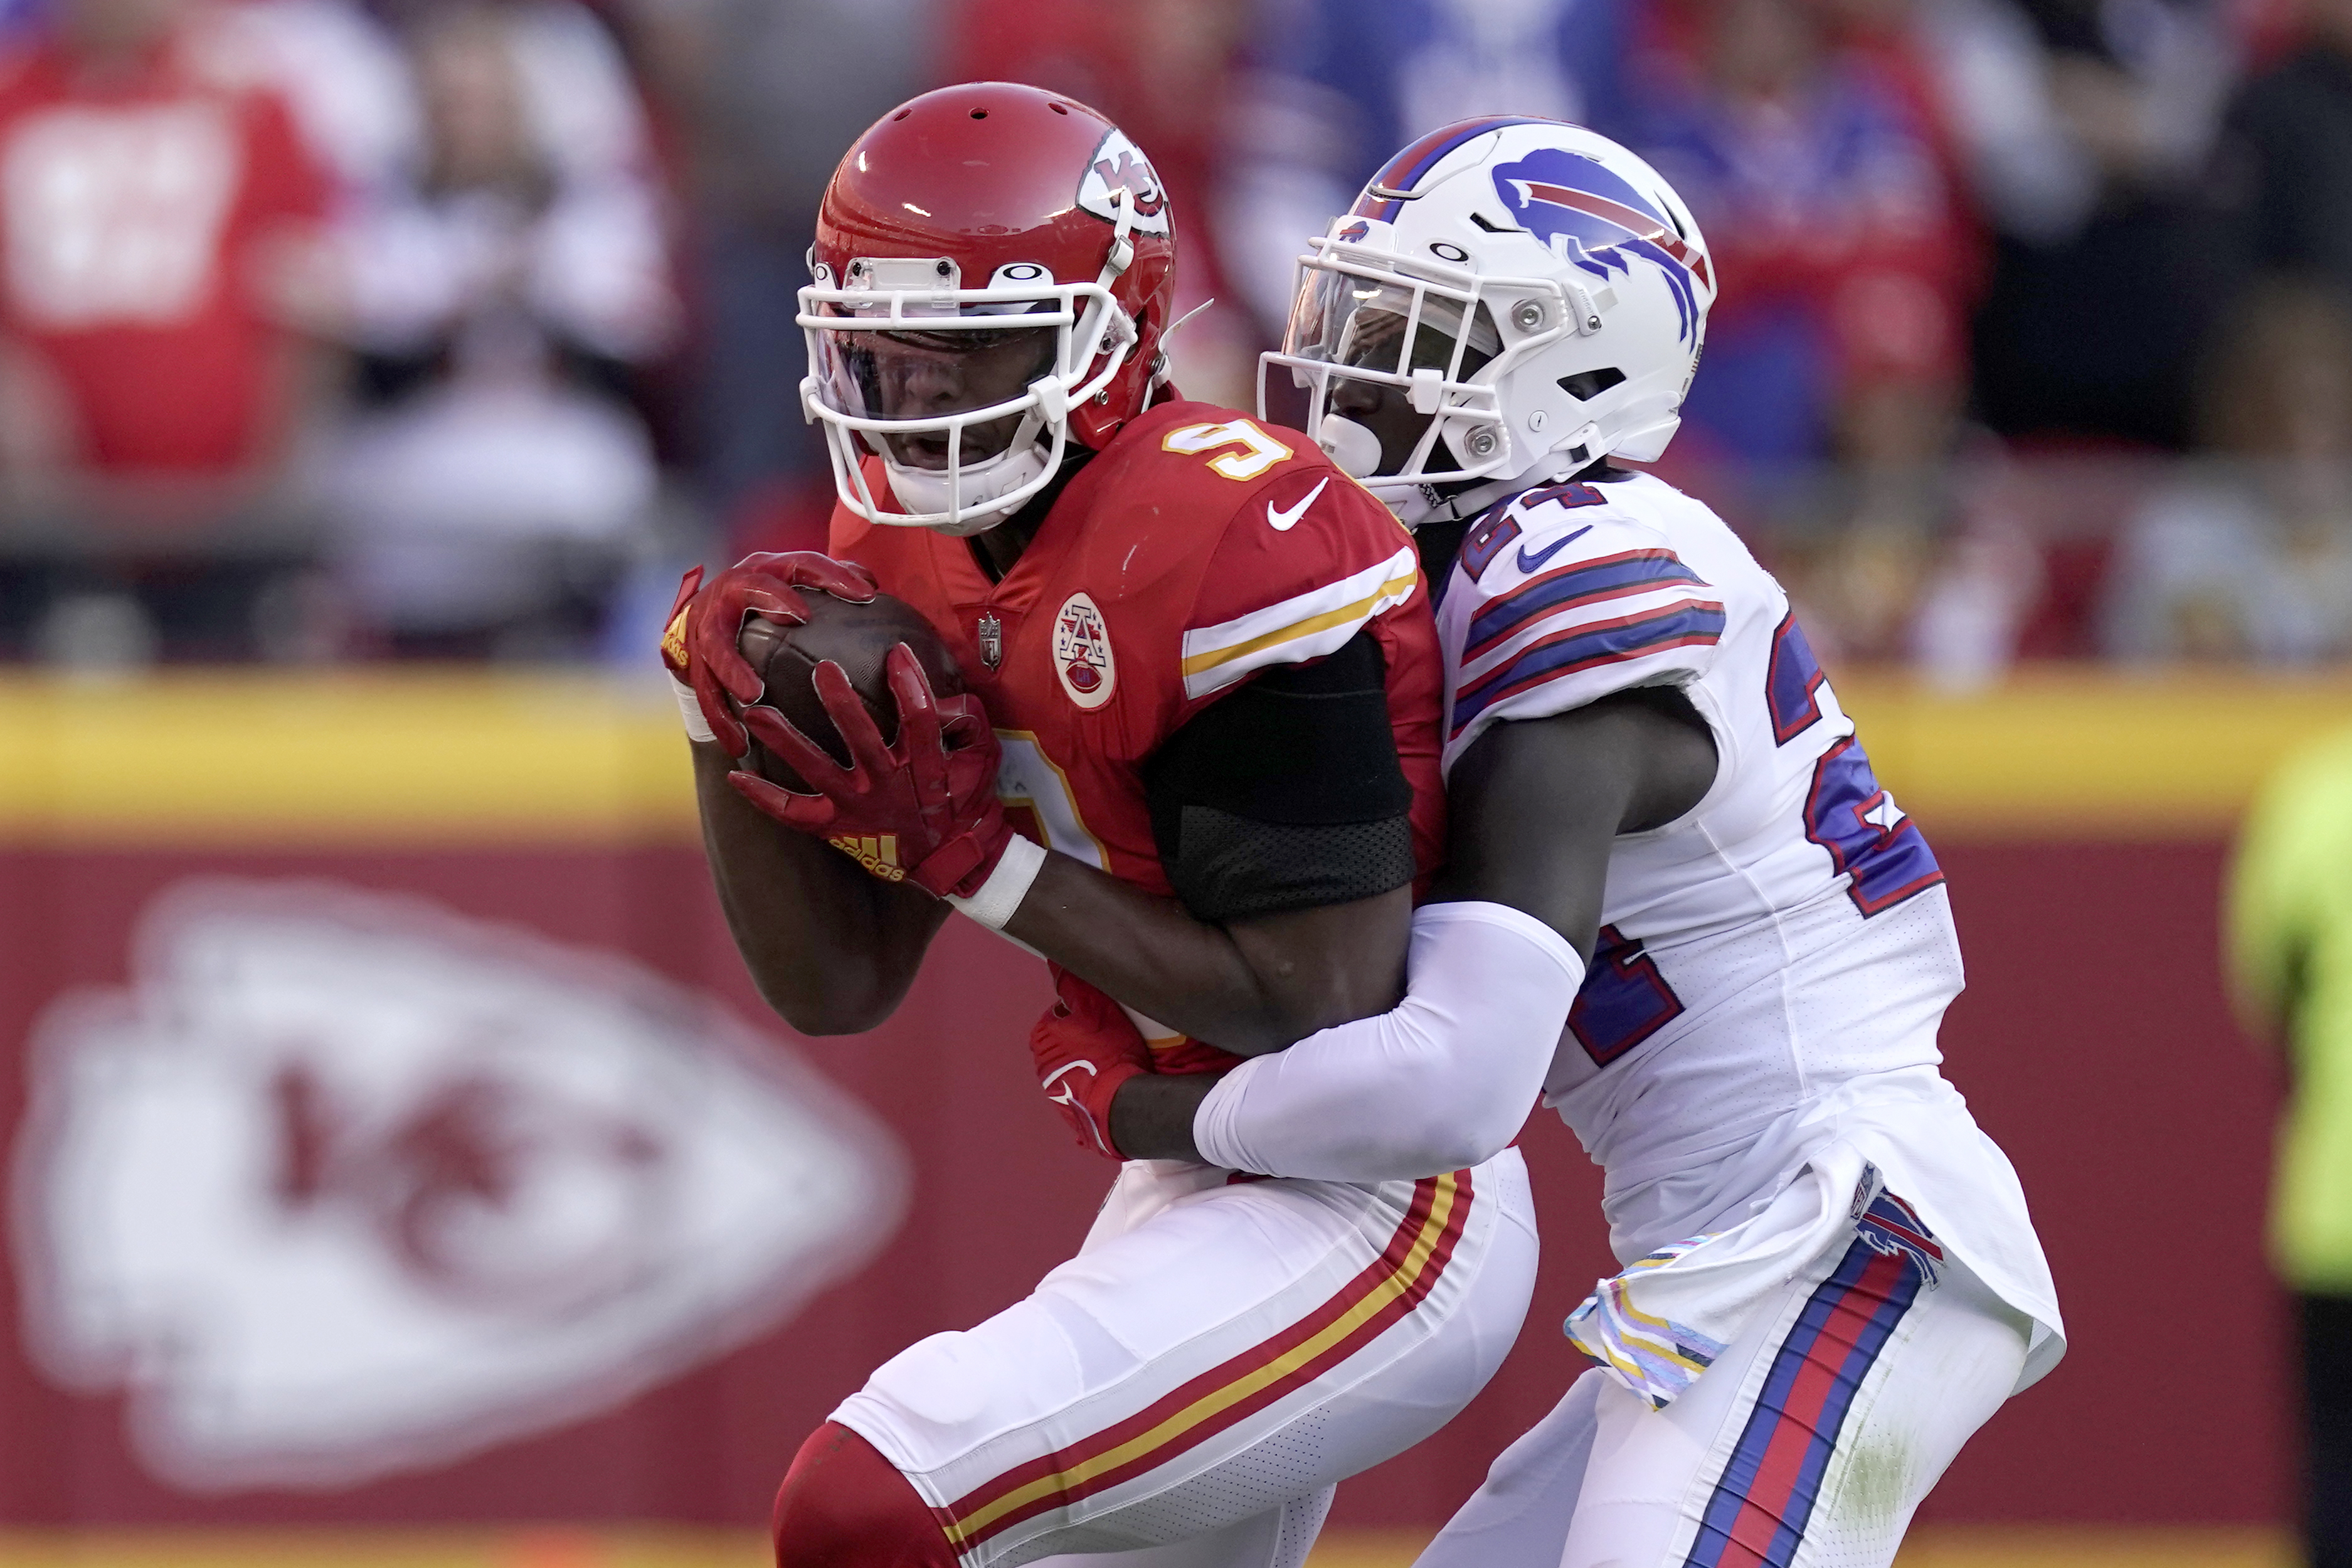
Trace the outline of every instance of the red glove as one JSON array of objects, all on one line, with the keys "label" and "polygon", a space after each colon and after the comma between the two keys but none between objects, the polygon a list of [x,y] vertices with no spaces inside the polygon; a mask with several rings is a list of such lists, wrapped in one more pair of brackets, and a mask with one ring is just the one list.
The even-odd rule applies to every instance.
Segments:
[{"label": "red glove", "polygon": [[853,760],[845,769],[771,707],[746,708],[742,719],[754,736],[819,793],[798,795],[745,770],[730,773],[730,783],[757,807],[788,826],[824,837],[887,881],[910,879],[936,896],[975,894],[1001,859],[1013,834],[995,790],[1001,748],[977,696],[938,699],[913,651],[902,643],[889,650],[885,667],[900,721],[897,743],[888,746],[837,662],[817,663],[813,683]]},{"label": "red glove", "polygon": [[758,701],[765,688],[760,675],[742,657],[737,645],[746,616],[755,612],[780,624],[803,625],[808,620],[793,588],[814,588],[852,603],[870,603],[879,587],[865,567],[811,551],[752,553],[704,584],[699,566],[686,574],[663,640],[663,656],[673,674],[691,687],[706,722],[732,757],[746,754],[750,742],[728,699],[746,706]]},{"label": "red glove", "polygon": [[1150,1053],[1136,1026],[1119,1005],[1092,985],[1066,973],[1057,972],[1057,1001],[1032,1030],[1030,1048],[1042,1088],[1074,1131],[1080,1145],[1116,1160],[1125,1159],[1110,1138],[1112,1102],[1120,1085],[1135,1076],[1154,1071]]}]

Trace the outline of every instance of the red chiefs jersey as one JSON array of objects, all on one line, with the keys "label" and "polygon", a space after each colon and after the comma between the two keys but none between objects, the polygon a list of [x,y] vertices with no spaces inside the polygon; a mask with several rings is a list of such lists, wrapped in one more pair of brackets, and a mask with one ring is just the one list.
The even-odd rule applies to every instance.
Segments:
[{"label": "red chiefs jersey", "polygon": [[104,72],[83,68],[54,41],[0,58],[0,330],[29,348],[56,377],[77,423],[83,460],[106,469],[219,471],[257,457],[275,417],[284,331],[271,321],[259,289],[272,239],[321,218],[329,197],[324,174],[297,135],[289,109],[213,37],[201,17],[133,67]]},{"label": "red chiefs jersey", "polygon": [[[1304,437],[1209,404],[1163,403],[1134,420],[1068,482],[1026,550],[1001,582],[991,582],[967,542],[922,528],[878,526],[836,508],[831,552],[871,568],[885,591],[911,604],[943,635],[988,710],[1004,750],[999,786],[1017,827],[1032,837],[1158,895],[1172,891],[1155,844],[1142,773],[1144,763],[1190,719],[1265,668],[1325,658],[1367,628],[1381,646],[1396,751],[1414,798],[1412,819],[1417,865],[1425,878],[1442,858],[1444,801],[1438,769],[1442,673],[1429,599],[1410,531]],[[1212,1071],[1238,1059],[1138,1017],[1162,1071]],[[884,494],[881,465],[869,461],[868,485]]]}]

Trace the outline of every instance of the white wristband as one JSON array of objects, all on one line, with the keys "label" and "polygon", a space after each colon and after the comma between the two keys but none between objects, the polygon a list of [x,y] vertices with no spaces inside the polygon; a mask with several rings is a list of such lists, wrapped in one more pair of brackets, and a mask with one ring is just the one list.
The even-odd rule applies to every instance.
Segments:
[{"label": "white wristband", "polygon": [[1016,834],[1011,838],[997,865],[977,892],[966,898],[950,894],[945,900],[975,921],[992,931],[1003,931],[1047,860],[1047,851],[1033,840]]},{"label": "white wristband", "polygon": [[698,742],[715,742],[717,738],[701,710],[693,689],[672,674],[668,677],[680,710],[686,731],[690,740]]}]

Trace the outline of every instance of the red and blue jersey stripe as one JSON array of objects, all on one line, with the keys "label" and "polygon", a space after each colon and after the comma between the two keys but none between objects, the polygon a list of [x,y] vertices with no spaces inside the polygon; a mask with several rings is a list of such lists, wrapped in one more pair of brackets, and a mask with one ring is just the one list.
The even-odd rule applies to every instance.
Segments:
[{"label": "red and blue jersey stripe", "polygon": [[1582,623],[1532,642],[1515,658],[1458,693],[1451,717],[1451,736],[1458,737],[1486,709],[1533,687],[1584,670],[1681,647],[1718,644],[1727,621],[1723,605],[1712,601],[1685,600],[1664,607],[1604,621]]},{"label": "red and blue jersey stripe", "polygon": [[1553,121],[1520,116],[1487,116],[1456,122],[1429,132],[1397,153],[1369,183],[1350,215],[1392,223],[1402,208],[1402,195],[1413,194],[1416,183],[1448,154],[1471,140],[1494,131],[1523,124],[1558,124]]},{"label": "red and blue jersey stripe", "polygon": [[1864,1380],[1927,1279],[1920,1258],[1909,1248],[1882,1249],[1866,1237],[1853,1243],[1832,1275],[1814,1291],[1777,1352],[1748,1421],[1709,1499],[1684,1568],[1789,1568],[1804,1534],[1845,1421]]},{"label": "red and blue jersey stripe", "polygon": [[1593,559],[1533,576],[1491,599],[1475,615],[1466,632],[1464,662],[1478,658],[1535,617],[1552,612],[1635,595],[1675,584],[1701,587],[1709,586],[1669,550],[1642,549]]}]

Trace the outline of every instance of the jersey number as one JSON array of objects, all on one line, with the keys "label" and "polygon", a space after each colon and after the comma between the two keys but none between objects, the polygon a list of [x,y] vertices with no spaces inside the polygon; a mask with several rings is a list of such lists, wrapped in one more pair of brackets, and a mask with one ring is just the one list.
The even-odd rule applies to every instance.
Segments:
[{"label": "jersey number", "polygon": [[1864,917],[1875,915],[1944,881],[1944,876],[1922,833],[1877,783],[1866,755],[1853,736],[1846,736],[1831,748],[1818,762],[1805,807],[1806,837],[1827,850],[1837,871],[1850,874],[1849,896]]},{"label": "jersey number", "polygon": [[1236,452],[1226,452],[1210,460],[1211,471],[1239,482],[1255,479],[1294,455],[1291,447],[1276,440],[1250,420],[1238,419],[1223,423],[1186,426],[1171,432],[1163,438],[1163,449],[1189,455],[1200,455],[1233,446],[1243,448]]},{"label": "jersey number", "polygon": [[1491,562],[1522,533],[1522,524],[1508,510],[1510,504],[1507,500],[1497,505],[1470,531],[1460,551],[1458,559],[1465,574],[1476,583]]},{"label": "jersey number", "polygon": [[1544,504],[1558,503],[1567,510],[1605,504],[1609,498],[1590,483],[1570,480],[1529,491],[1517,498],[1517,504],[1524,512]]},{"label": "jersey number", "polygon": [[1684,1005],[1668,985],[1638,940],[1626,939],[1612,924],[1600,929],[1593,959],[1570,1013],[1568,1028],[1594,1063],[1604,1067],[1645,1040],[1684,1012]]},{"label": "jersey number", "polygon": [[1002,755],[996,790],[1013,825],[1037,842],[1099,869],[1108,869],[1106,857],[1100,842],[1086,828],[1066,775],[1046,755],[1033,734],[1024,731],[998,730]]},{"label": "jersey number", "polygon": [[1776,629],[1767,676],[1767,701],[1777,745],[1785,745],[1822,717],[1817,694],[1827,684],[1825,676],[1791,610]]}]

